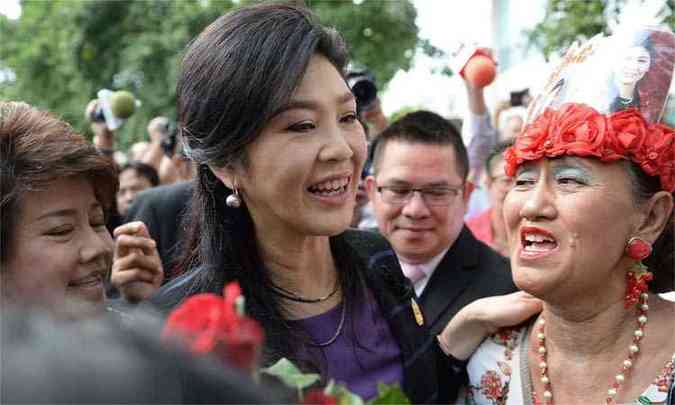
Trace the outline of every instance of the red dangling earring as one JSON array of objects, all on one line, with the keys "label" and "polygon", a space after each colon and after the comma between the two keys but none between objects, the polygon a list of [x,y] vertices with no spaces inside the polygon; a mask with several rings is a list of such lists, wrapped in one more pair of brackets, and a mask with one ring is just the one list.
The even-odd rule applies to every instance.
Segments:
[{"label": "red dangling earring", "polygon": [[626,255],[636,261],[634,267],[626,273],[626,293],[624,299],[626,309],[638,303],[642,293],[646,292],[648,288],[647,283],[653,279],[653,273],[649,272],[647,267],[641,262],[652,253],[652,246],[648,242],[636,237],[632,237],[628,242],[625,249]]}]

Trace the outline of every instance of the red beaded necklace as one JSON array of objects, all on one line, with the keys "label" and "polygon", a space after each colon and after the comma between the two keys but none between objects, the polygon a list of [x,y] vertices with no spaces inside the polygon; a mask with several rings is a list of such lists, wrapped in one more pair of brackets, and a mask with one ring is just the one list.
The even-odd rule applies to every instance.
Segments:
[{"label": "red beaded necklace", "polygon": [[[634,331],[632,344],[629,347],[628,357],[624,360],[619,372],[615,377],[615,380],[607,391],[606,404],[613,404],[618,391],[621,385],[627,378],[640,351],[640,343],[644,336],[644,329],[647,323],[648,299],[648,293],[642,293],[640,296],[640,302],[636,305],[637,311],[637,329]],[[543,404],[552,405],[553,403],[553,392],[548,372],[547,356],[545,330],[545,320],[541,317],[537,322],[537,352],[539,357],[540,381],[544,385]],[[532,394],[534,404],[542,404],[542,402],[538,400],[534,388]]]}]

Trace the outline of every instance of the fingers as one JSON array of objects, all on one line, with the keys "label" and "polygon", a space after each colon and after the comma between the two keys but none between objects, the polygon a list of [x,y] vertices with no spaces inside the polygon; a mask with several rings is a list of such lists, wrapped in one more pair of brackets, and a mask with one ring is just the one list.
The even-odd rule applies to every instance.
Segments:
[{"label": "fingers", "polygon": [[150,238],[125,235],[120,235],[115,241],[115,259],[124,257],[136,251],[140,251],[144,254],[150,256],[158,256],[156,241]]},{"label": "fingers", "polygon": [[141,269],[153,275],[163,274],[163,270],[161,262],[157,256],[151,256],[145,255],[139,252],[133,252],[128,255],[115,260],[113,266],[113,273],[120,272],[127,272],[134,269]]},{"label": "fingers", "polygon": [[139,251],[135,251],[124,257],[114,261],[111,277],[111,284],[120,290],[121,293],[126,300],[132,302],[136,302],[147,299],[155,293],[161,285],[163,278],[163,269],[158,256],[146,256]]},{"label": "fingers", "polygon": [[133,221],[119,226],[114,230],[113,235],[116,238],[122,235],[131,235],[140,236],[148,238],[151,238],[148,229],[142,221]]},{"label": "fingers", "polygon": [[154,284],[155,278],[155,274],[154,274],[143,269],[135,268],[137,269],[133,269],[124,271],[116,272],[111,275],[111,281],[112,285],[119,289],[123,288],[129,284],[137,282],[141,282],[150,284]]}]

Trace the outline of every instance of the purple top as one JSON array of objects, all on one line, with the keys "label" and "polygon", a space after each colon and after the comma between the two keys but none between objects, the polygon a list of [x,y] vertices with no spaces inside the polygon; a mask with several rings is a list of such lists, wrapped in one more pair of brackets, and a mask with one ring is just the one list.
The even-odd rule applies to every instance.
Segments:
[{"label": "purple top", "polygon": [[[323,351],[325,358],[325,374],[327,378],[346,385],[350,390],[368,401],[376,396],[378,383],[392,384],[397,383],[402,387],[403,373],[401,351],[377,303],[369,292],[364,305],[351,305],[350,307],[361,307],[356,317],[347,309],[343,329],[335,341],[329,345],[318,349]],[[323,343],[328,341],[336,334],[342,315],[342,303],[322,314],[288,323],[293,327],[303,329],[315,343]]]}]

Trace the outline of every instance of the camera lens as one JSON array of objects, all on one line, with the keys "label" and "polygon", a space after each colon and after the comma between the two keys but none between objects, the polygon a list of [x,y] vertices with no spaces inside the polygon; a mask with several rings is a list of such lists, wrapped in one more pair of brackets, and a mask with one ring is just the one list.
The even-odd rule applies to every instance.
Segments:
[{"label": "camera lens", "polygon": [[359,105],[361,109],[366,109],[376,99],[377,93],[377,89],[374,83],[368,80],[359,80],[352,86],[352,90],[357,100],[357,104]]},{"label": "camera lens", "polygon": [[93,122],[105,122],[105,119],[102,108],[98,106],[91,112],[90,119]]},{"label": "camera lens", "polygon": [[374,78],[370,73],[355,72],[348,74],[348,84],[356,99],[357,105],[357,111],[361,112],[367,110],[377,98],[377,89]]}]

